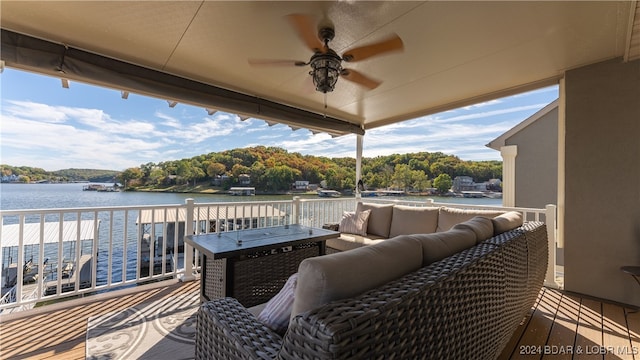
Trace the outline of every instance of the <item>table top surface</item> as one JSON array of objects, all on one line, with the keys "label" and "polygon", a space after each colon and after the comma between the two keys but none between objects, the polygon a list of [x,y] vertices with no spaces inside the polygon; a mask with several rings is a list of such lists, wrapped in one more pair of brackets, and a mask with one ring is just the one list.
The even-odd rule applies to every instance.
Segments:
[{"label": "table top surface", "polygon": [[294,245],[307,242],[317,242],[322,241],[339,236],[339,232],[326,229],[309,227],[296,224],[292,225],[250,229],[234,231],[185,236],[185,241],[192,246],[214,259],[226,258],[252,252]]},{"label": "table top surface", "polygon": [[622,266],[620,270],[631,275],[636,276],[640,276],[640,266]]}]

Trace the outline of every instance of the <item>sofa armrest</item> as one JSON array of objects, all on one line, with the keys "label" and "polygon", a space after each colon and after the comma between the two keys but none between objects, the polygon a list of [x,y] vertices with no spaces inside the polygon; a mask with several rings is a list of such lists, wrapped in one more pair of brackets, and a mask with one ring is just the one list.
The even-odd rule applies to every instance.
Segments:
[{"label": "sofa armrest", "polygon": [[210,301],[202,304],[197,314],[196,345],[196,359],[271,359],[276,357],[282,343],[282,338],[276,333],[264,325],[234,298],[224,298]]}]

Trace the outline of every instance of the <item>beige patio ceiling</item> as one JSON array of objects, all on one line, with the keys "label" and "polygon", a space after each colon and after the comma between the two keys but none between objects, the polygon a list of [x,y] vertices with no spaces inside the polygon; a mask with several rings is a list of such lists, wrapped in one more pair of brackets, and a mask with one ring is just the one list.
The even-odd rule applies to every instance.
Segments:
[{"label": "beige patio ceiling", "polygon": [[[116,2],[84,1],[2,1],[0,6],[3,35],[2,58],[8,66],[74,79],[70,74],[58,74],[55,62],[34,69],[16,58],[5,58],[5,32],[17,33],[142,67],[207,85],[188,90],[186,98],[167,98],[165,93],[150,86],[139,92],[166,99],[240,114],[320,130],[326,127],[334,135],[369,129],[556,83],[566,70],[613,58],[630,59],[640,57],[640,29],[636,2],[622,1],[467,2],[413,1],[374,2],[346,1],[331,2],[207,1],[148,1]],[[246,62],[249,58],[307,60],[312,56],[284,17],[293,13],[311,14],[320,23],[332,22],[336,35],[330,46],[339,54],[347,49],[377,41],[394,32],[404,40],[405,52],[384,55],[345,66],[384,82],[371,92],[340,78],[334,92],[324,95],[313,90],[307,67],[252,67]],[[254,109],[235,104],[235,100],[208,102],[209,90],[220,88],[263,103]],[[93,73],[85,73],[81,80],[136,93],[136,88],[108,82]],[[274,109],[272,113],[260,112],[268,106]],[[300,109],[301,113],[289,112],[289,108]],[[298,116],[310,121],[296,121]]]}]

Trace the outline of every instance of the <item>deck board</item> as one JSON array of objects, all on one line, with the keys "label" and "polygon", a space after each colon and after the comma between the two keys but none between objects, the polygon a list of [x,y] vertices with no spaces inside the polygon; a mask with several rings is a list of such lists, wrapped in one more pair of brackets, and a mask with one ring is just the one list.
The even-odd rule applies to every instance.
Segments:
[{"label": "deck board", "polygon": [[575,360],[590,359],[625,359],[640,360],[640,312],[631,312],[620,305],[565,293],[559,290],[543,288],[530,316],[516,331],[499,358],[500,360],[509,359],[570,359]]},{"label": "deck board", "polygon": [[602,343],[603,339],[602,334],[602,303],[600,302],[589,299],[582,299],[575,342],[575,346],[577,354],[573,359],[588,360],[603,360],[603,355],[596,353],[588,352],[584,350]]},{"label": "deck board", "polygon": [[635,360],[640,360],[640,311],[636,312],[631,313],[627,312],[627,325],[629,330],[630,340],[632,348],[632,351],[638,350],[634,355]]},{"label": "deck board", "polygon": [[559,293],[553,292],[543,288],[536,307],[526,325],[521,325],[523,334],[515,348],[511,350],[511,354],[510,359],[540,359],[542,355],[541,347],[545,345],[548,339],[560,301],[561,297]]},{"label": "deck board", "polygon": [[46,306],[40,309],[36,309],[39,313],[26,317],[6,321],[0,318],[0,359],[45,359],[49,360],[85,359],[85,344],[88,318],[106,313],[125,309],[143,303],[156,301],[181,294],[197,292],[199,288],[199,282],[195,281],[187,283],[173,283],[168,286],[85,303],[71,307],[46,312]]},{"label": "deck board", "polygon": [[[565,354],[547,354],[543,359],[625,359],[640,360],[640,312],[631,312],[620,306],[597,300],[579,297],[544,287],[531,311],[514,333],[499,359],[542,359],[545,346],[549,349],[553,346],[571,346],[582,349],[581,353]],[[87,302],[63,309],[47,311],[45,307],[35,313],[23,318],[6,320],[0,316],[0,359],[84,359],[87,322],[89,317],[134,306],[143,303],[161,300],[172,296],[199,291],[199,283],[195,281],[188,283],[180,283],[117,297]],[[605,355],[599,349],[613,350]]]},{"label": "deck board", "polygon": [[626,322],[624,309],[607,303],[603,303],[603,344],[604,360],[611,360],[617,359],[626,360],[633,360],[633,355],[630,350],[631,346],[628,329]]},{"label": "deck board", "polygon": [[562,295],[551,330],[550,334],[543,352],[543,360],[571,360],[574,352],[573,347],[575,340],[577,330],[580,305],[580,299],[572,296]]}]

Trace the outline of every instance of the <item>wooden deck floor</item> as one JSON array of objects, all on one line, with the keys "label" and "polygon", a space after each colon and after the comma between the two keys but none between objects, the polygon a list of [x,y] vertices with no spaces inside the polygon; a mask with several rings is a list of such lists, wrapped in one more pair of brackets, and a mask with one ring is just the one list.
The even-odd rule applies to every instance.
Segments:
[{"label": "wooden deck floor", "polygon": [[158,301],[165,298],[187,293],[199,292],[199,281],[183,283],[173,283],[168,286],[152,288],[148,287],[143,291],[128,294],[116,297],[106,295],[104,299],[78,304],[78,300],[69,301],[74,306],[48,311],[46,307],[29,310],[38,312],[27,317],[6,320],[0,315],[0,359],[85,359],[85,345],[87,326],[87,321],[89,317],[124,309],[143,303]]},{"label": "wooden deck floor", "polygon": [[623,307],[609,303],[577,296],[546,288],[543,288],[531,314],[517,330],[499,359],[619,359],[640,360],[640,312],[631,312]]},{"label": "wooden deck floor", "polygon": [[[515,333],[500,359],[623,359],[640,360],[640,313],[630,313],[622,307],[608,303],[566,294],[560,291],[544,288],[541,293],[531,313]],[[169,286],[73,306],[65,309],[49,310],[43,308],[37,313],[20,319],[0,320],[0,359],[84,359],[87,319],[91,316],[127,308],[139,304],[199,290],[199,282],[173,284]],[[470,354],[469,359],[475,358]]]}]

